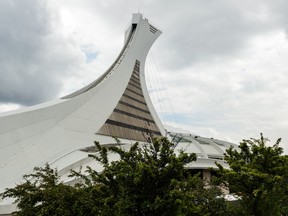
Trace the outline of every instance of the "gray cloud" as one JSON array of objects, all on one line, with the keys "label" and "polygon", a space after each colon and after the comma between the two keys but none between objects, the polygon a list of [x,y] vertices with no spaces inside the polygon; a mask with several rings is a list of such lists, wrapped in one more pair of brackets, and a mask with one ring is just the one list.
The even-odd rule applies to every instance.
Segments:
[{"label": "gray cloud", "polygon": [[[260,1],[256,4],[252,4],[247,1],[240,2],[223,0],[211,1],[196,0],[190,1],[186,0],[178,4],[174,2],[161,0],[162,4],[158,1],[151,2],[151,7],[155,9],[150,14],[157,13],[156,10],[162,15],[158,17],[157,22],[164,32],[165,40],[159,40],[157,47],[161,50],[160,57],[160,61],[163,67],[173,69],[184,67],[188,67],[199,62],[206,62],[221,58],[229,58],[236,55],[248,46],[249,39],[254,36],[270,31],[275,26],[269,25],[263,17],[256,15],[261,12],[263,7]],[[159,4],[163,7],[159,10]]]},{"label": "gray cloud", "polygon": [[[0,1],[0,75],[0,102],[10,102],[25,104],[32,104],[58,96],[65,78],[65,92],[78,89],[83,85],[92,81],[112,63],[120,50],[124,30],[131,17],[131,12],[137,12],[140,3],[140,11],[158,28],[164,32],[152,49],[156,66],[152,62],[152,67],[159,76],[158,81],[166,86],[160,90],[152,86],[152,97],[160,93],[160,102],[170,101],[173,105],[172,110],[163,103],[161,108],[158,101],[152,98],[160,115],[175,118],[176,124],[184,126],[194,132],[204,136],[211,136],[236,142],[244,138],[257,137],[260,132],[273,139],[283,136],[288,141],[287,133],[288,121],[284,119],[288,114],[287,60],[288,50],[287,36],[288,16],[288,2],[281,0],[270,1],[256,0],[184,0],[180,1],[164,0],[145,0],[141,1],[127,0],[120,1],[108,0],[103,1],[83,0],[50,0],[56,8],[51,9],[39,1],[26,0],[20,1]],[[62,37],[57,26],[61,21],[61,11],[68,22],[63,24],[66,33],[76,37],[72,40]],[[166,93],[161,95],[163,89]]]},{"label": "gray cloud", "polygon": [[15,103],[25,105],[30,105],[45,101],[55,97],[60,92],[63,77],[69,71],[73,73],[75,66],[74,64],[80,63],[80,57],[72,44],[62,38],[54,32],[53,20],[57,19],[57,14],[52,14],[44,2],[33,0],[25,0],[21,1],[11,0],[9,1],[0,1],[0,18],[1,22],[0,29],[0,98],[0,102],[9,103]]}]

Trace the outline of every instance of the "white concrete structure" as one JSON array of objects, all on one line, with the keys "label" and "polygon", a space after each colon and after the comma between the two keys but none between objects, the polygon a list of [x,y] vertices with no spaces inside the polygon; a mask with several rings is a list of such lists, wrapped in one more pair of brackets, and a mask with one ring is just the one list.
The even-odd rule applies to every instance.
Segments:
[{"label": "white concrete structure", "polygon": [[[95,140],[103,144],[111,144],[115,143],[113,136],[118,136],[128,148],[135,140],[144,142],[152,135],[167,135],[165,130],[153,107],[146,87],[144,69],[146,57],[150,48],[161,32],[139,14],[134,14],[130,27],[125,32],[125,44],[119,56],[109,69],[98,79],[84,88],[68,96],[49,102],[15,111],[0,114],[0,194],[6,187],[13,187],[21,180],[23,175],[31,172],[35,166],[42,166],[47,162],[58,169],[64,180],[70,169],[82,166],[91,165],[91,160],[83,149],[92,146]],[[198,156],[198,161],[191,165],[192,168],[203,169],[214,165],[215,160],[222,162],[223,152],[232,143],[182,134],[170,133],[171,137],[179,143],[179,148],[185,148],[187,152],[195,152]],[[0,214],[10,213],[13,208],[10,201],[0,200]]]}]

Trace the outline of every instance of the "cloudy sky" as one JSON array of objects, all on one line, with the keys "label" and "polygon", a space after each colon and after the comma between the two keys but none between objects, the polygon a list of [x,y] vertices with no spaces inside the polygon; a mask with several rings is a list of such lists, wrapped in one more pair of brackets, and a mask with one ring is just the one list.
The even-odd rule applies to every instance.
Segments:
[{"label": "cloudy sky", "polygon": [[279,136],[283,138],[283,145],[288,151],[288,0],[183,0],[179,1],[165,0],[52,0],[43,1],[33,0],[0,0],[0,112],[7,111],[51,100],[72,92],[94,80],[110,66],[122,48],[123,42],[123,34],[131,19],[131,14],[139,11],[163,32],[152,48],[146,63],[147,80],[155,106],[165,124],[188,130],[195,134],[227,140],[237,143],[244,138],[258,137],[261,131],[274,142]]}]

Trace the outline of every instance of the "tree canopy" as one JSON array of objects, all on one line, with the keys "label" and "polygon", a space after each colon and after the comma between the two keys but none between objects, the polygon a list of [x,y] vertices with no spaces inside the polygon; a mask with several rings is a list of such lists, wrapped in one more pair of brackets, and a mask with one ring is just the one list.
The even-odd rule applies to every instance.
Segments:
[{"label": "tree canopy", "polygon": [[230,190],[230,192],[236,193],[240,198],[237,204],[234,208],[238,208],[238,215],[252,215],[256,216],[273,215],[288,215],[288,189],[287,185],[288,181],[288,159],[287,155],[283,155],[283,150],[279,145],[282,139],[278,139],[274,145],[269,145],[267,141],[270,141],[261,134],[260,139],[251,138],[250,140],[244,140],[240,143],[239,150],[232,148],[228,149],[225,158],[231,169],[225,169],[219,164],[219,173],[222,181]]},{"label": "tree canopy", "polygon": [[[215,185],[211,184],[209,188],[205,188],[200,175],[186,168],[197,159],[195,154],[188,154],[183,151],[175,152],[176,144],[171,142],[166,138],[153,139],[151,143],[143,144],[135,143],[126,151],[119,142],[117,146],[111,147],[101,146],[98,142],[94,142],[99,152],[88,156],[95,158],[95,163],[101,163],[103,170],[95,170],[88,166],[85,171],[79,170],[72,170],[70,176],[77,183],[73,185],[67,185],[60,181],[57,170],[50,168],[48,164],[44,167],[36,167],[33,173],[23,177],[23,182],[14,188],[7,189],[1,197],[5,198],[10,197],[14,198],[19,210],[13,214],[21,216],[80,215],[98,215],[102,216],[123,215],[207,215],[247,215],[252,216],[279,215],[288,215],[288,156],[283,154],[283,150],[279,145],[280,139],[273,145],[269,145],[268,140],[261,134],[260,139],[243,140],[238,149],[229,148],[224,157],[230,168],[225,170],[219,163],[216,171]],[[230,203],[224,200],[219,188],[225,185],[231,192],[238,195],[238,201]],[[116,154],[119,159],[111,161],[109,155]]]},{"label": "tree canopy", "polygon": [[[197,175],[191,175],[189,170],[184,166],[196,160],[195,154],[188,154],[182,151],[175,153],[175,148],[177,144],[169,142],[167,138],[158,138],[149,143],[142,145],[136,143],[127,151],[121,148],[121,145],[117,147],[104,147],[95,141],[95,144],[99,150],[97,154],[91,154],[97,163],[101,163],[104,169],[99,172],[88,167],[85,173],[78,171],[71,171],[71,177],[80,179],[79,183],[73,186],[66,185],[59,181],[59,177],[57,171],[52,169],[47,165],[43,168],[35,168],[35,173],[24,176],[24,183],[18,185],[14,188],[7,189],[2,197],[15,197],[19,210],[14,214],[19,215],[90,215],[123,215],[223,215],[225,204],[222,198],[214,199],[221,194],[217,188],[212,188],[209,190],[204,189],[201,178]],[[117,154],[120,159],[116,161],[109,161],[108,153]]]}]

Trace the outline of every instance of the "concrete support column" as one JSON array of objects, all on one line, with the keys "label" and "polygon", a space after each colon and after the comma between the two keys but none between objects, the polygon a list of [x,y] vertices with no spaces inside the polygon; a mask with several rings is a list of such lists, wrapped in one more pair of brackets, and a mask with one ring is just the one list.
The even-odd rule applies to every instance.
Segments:
[{"label": "concrete support column", "polygon": [[204,186],[208,186],[210,184],[211,180],[211,174],[210,170],[203,170],[202,172],[203,178]]}]

